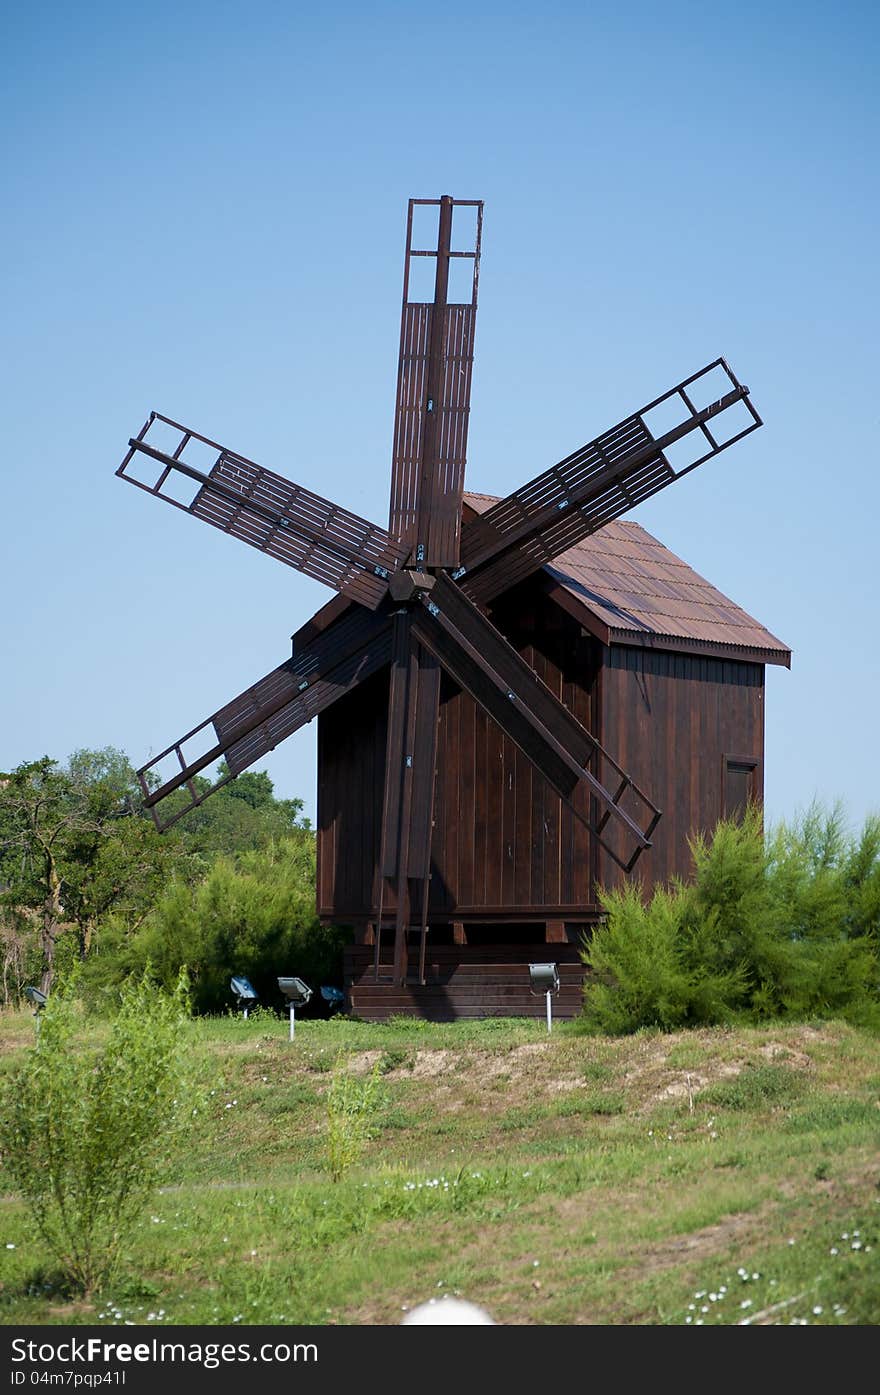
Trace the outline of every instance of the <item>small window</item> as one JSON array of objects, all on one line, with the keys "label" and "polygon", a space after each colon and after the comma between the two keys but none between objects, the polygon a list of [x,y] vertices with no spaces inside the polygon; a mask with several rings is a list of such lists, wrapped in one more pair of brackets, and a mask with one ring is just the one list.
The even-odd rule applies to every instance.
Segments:
[{"label": "small window", "polygon": [[741,820],[749,804],[757,801],[760,794],[759,782],[760,760],[755,757],[725,756],[724,761],[723,780],[724,818]]}]

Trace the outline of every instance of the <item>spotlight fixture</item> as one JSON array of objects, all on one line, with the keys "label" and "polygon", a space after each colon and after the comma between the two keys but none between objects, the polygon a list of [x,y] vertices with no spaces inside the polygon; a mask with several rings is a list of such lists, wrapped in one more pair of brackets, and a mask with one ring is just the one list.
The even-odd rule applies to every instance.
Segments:
[{"label": "spotlight fixture", "polygon": [[35,1008],[33,1015],[36,1020],[35,1024],[37,1035],[39,1035],[40,1027],[40,1015],[47,1001],[47,995],[41,990],[33,986],[26,986],[24,989],[24,994],[27,999]]},{"label": "spotlight fixture", "polygon": [[249,1008],[258,1002],[258,995],[248,979],[243,976],[233,976],[231,980],[231,989],[236,998],[237,1006],[243,1009],[243,1017],[247,1020]]},{"label": "spotlight fixture", "polygon": [[277,981],[279,989],[288,1000],[290,1005],[290,1030],[289,1037],[292,1042],[294,1038],[295,1028],[295,1010],[297,1006],[304,1007],[313,995],[312,990],[301,978],[293,977],[278,977]]},{"label": "spotlight fixture", "polygon": [[331,1011],[338,1010],[344,1002],[344,992],[335,986],[323,985],[320,989],[320,994],[322,998],[328,1005]]},{"label": "spotlight fixture", "polygon": [[552,1022],[551,995],[559,991],[560,983],[558,967],[555,963],[530,963],[529,969],[531,993],[539,997],[543,992],[546,996],[547,1032],[552,1032]]}]

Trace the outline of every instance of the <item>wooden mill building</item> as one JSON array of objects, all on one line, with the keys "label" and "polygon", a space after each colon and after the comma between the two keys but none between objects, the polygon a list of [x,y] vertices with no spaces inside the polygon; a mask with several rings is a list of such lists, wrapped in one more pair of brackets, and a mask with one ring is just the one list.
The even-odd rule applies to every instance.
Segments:
[{"label": "wooden mill building", "polygon": [[[347,1007],[369,1020],[407,1011],[440,1020],[469,1016],[542,1014],[544,1002],[531,996],[527,965],[533,961],[557,961],[562,984],[554,1010],[560,1016],[577,1014],[583,978],[579,944],[600,911],[596,888],[616,884],[625,875],[515,746],[469,696],[444,676],[440,710],[426,982],[394,987],[383,972],[392,946],[382,944],[379,979],[375,974],[373,925],[388,704],[387,668],[320,715],[318,740],[318,911],[322,918],[353,930],[345,962]],[[765,665],[790,665],[790,649],[636,523],[616,520],[500,597],[490,612],[496,625],[551,689],[663,810],[650,851],[643,853],[634,873],[647,885],[690,872],[687,836],[737,812],[763,794]],[[335,620],[346,604],[337,597],[302,632]],[[488,508],[494,499],[467,492],[464,502],[468,518]]]},{"label": "wooden mill building", "polygon": [[[687,837],[762,796],[764,665],[790,662],[784,645],[623,515],[763,425],[746,386],[719,356],[497,501],[464,491],[481,247],[482,201],[444,196],[408,201],[388,529],[154,410],[129,444],[117,476],[339,593],[294,635],[294,653],[138,770],[144,805],[166,829],[304,725],[318,717],[318,911],[352,931],[346,966],[347,1007],[367,1019],[404,1011],[439,1018],[544,1011],[529,990],[529,963],[554,960],[564,979],[557,1010],[573,1014],[580,1003],[582,937],[600,914],[600,890],[633,871],[647,884],[688,872]],[[213,786],[200,777],[222,757]]]}]

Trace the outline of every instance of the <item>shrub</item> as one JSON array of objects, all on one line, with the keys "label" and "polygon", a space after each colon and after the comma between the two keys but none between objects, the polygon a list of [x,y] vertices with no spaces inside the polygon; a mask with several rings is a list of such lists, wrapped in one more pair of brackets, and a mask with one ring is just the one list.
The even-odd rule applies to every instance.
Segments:
[{"label": "shrub", "polygon": [[786,1106],[797,1100],[805,1091],[805,1081],[801,1075],[787,1066],[768,1064],[748,1065],[734,1078],[717,1082],[701,1091],[701,1100],[705,1104],[743,1111]]},{"label": "shrub", "polygon": [[230,977],[241,973],[250,979],[263,1002],[281,1001],[276,982],[278,974],[298,974],[315,988],[324,983],[341,982],[342,931],[322,926],[315,913],[315,835],[302,830],[263,849],[242,853],[235,859],[219,858],[195,888],[178,881],[167,890],[134,946],[135,964],[152,963],[163,983],[172,985],[182,964],[188,965],[193,977],[193,1004],[197,1011],[221,1011],[230,1007]]},{"label": "shrub", "polygon": [[80,1022],[79,1006],[70,989],[53,992],[39,1018],[37,1039],[21,1066],[5,1080],[0,1097],[0,1143],[6,1168],[32,1216],[37,1233],[72,1288],[87,1295],[116,1269],[122,1245],[166,1161],[167,1147],[184,1118],[188,1117],[183,1047],[185,979],[172,997],[158,991],[145,979],[126,986],[105,1047],[99,1052],[85,1050],[75,1039]]},{"label": "shrub", "polygon": [[617,1033],[658,1026],[662,1028],[783,1017],[805,1018],[833,1014],[880,1025],[877,961],[878,927],[880,923],[880,820],[869,818],[859,839],[848,838],[838,809],[825,813],[815,805],[791,825],[781,824],[765,838],[759,809],[751,808],[741,822],[721,821],[711,838],[700,836],[691,841],[693,881],[656,890],[646,904],[638,884],[601,894],[606,917],[584,948],[584,959],[594,973],[586,985],[583,1025],[589,1030]]},{"label": "shrub", "polygon": [[711,925],[692,916],[691,899],[685,889],[657,889],[646,906],[640,885],[632,883],[602,896],[607,919],[594,932],[584,956],[593,973],[585,991],[585,1025],[610,1034],[628,1033],[648,1025],[667,1028],[726,1020],[743,988],[743,970],[727,968],[716,952]]}]

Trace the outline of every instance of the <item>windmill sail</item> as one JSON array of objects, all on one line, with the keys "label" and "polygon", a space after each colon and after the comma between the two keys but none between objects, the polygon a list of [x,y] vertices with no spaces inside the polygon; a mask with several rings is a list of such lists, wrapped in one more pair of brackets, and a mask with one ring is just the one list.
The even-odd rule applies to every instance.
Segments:
[{"label": "windmill sail", "polygon": [[[482,202],[443,198],[439,200],[410,200],[408,215],[398,377],[394,430],[390,522],[390,532],[406,544],[414,565],[425,567],[454,567],[458,565],[479,272]],[[413,248],[413,209],[425,206],[440,206],[437,250]],[[410,300],[413,257],[435,258],[434,302]],[[453,216],[456,208],[475,208],[476,215],[473,247],[466,251],[452,250]],[[466,299],[459,303],[450,300],[449,271],[453,259],[463,259],[470,269]]]},{"label": "windmill sail", "polygon": [[[476,600],[485,602],[703,463],[763,424],[749,399],[749,389],[739,383],[723,359],[716,360],[499,502],[464,529],[460,568],[456,573],[465,591]],[[745,410],[745,425],[722,441],[716,440],[708,423],[737,408],[742,403]],[[698,411],[692,400],[702,380],[717,382],[719,374],[730,386],[722,396]],[[695,432],[699,445],[687,462],[676,467],[664,452]],[[673,427],[655,437],[644,418],[671,407],[680,418]]]},{"label": "windmill sail", "polygon": [[[370,615],[359,608],[248,688],[138,771],[146,807],[150,808],[158,828],[164,830],[268,752],[389,661],[391,649],[390,624],[385,615]],[[207,789],[194,778],[223,757],[230,772]],[[185,787],[188,798],[161,805]]]},{"label": "windmill sail", "polygon": [[[468,691],[524,753],[567,804],[582,781],[602,808],[602,818],[588,824],[614,860],[630,870],[642,851],[648,848],[660,813],[644,793],[552,693],[501,634],[448,579],[439,578],[428,599],[413,613],[413,632],[460,686]],[[624,858],[603,832],[611,817],[629,836],[631,851]],[[621,781],[613,794],[593,770],[598,767],[610,768]],[[641,825],[621,805],[626,794],[645,813]]]},{"label": "windmill sail", "polygon": [[[139,435],[129,441],[129,449],[117,475],[372,609],[379,605],[387,589],[387,579],[404,557],[407,549],[376,525],[166,417],[153,412]],[[162,467],[153,485],[146,485],[131,472],[134,457],[149,457]],[[218,453],[207,474],[188,462],[185,453],[196,443]],[[147,436],[157,422],[175,433],[172,452],[159,449]],[[181,481],[192,486],[187,503],[180,499]]]}]

